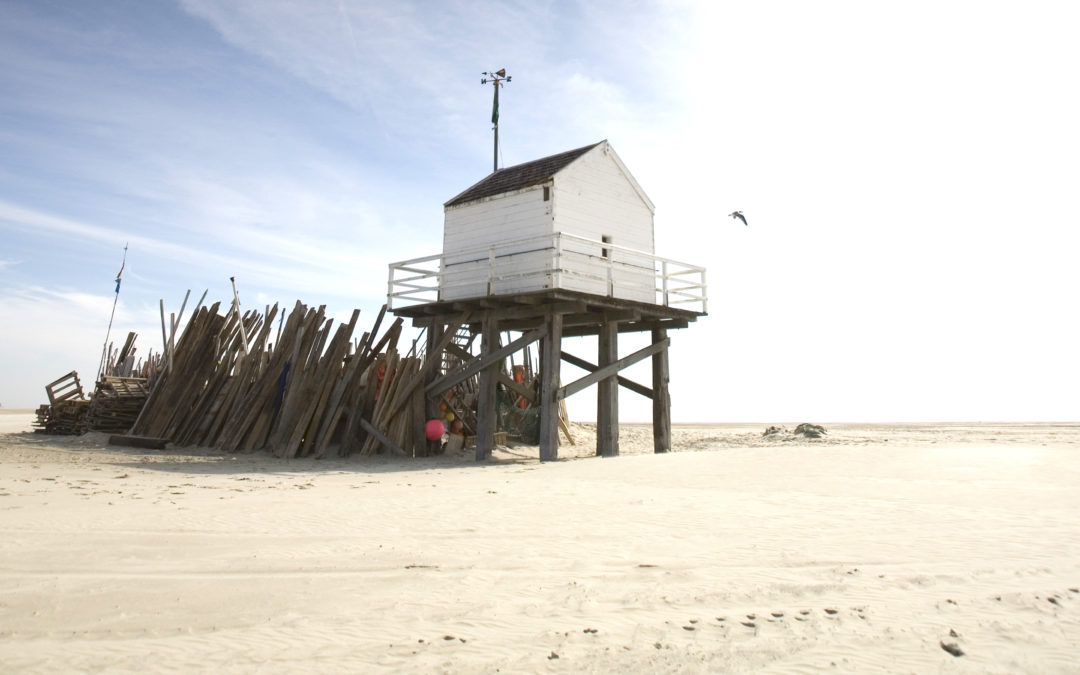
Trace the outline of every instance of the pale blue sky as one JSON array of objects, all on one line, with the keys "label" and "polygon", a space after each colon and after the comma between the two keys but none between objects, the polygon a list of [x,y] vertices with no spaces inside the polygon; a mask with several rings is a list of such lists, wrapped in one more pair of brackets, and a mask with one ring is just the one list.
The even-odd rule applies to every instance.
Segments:
[{"label": "pale blue sky", "polygon": [[[387,263],[439,252],[443,202],[491,171],[490,86],[480,86],[480,72],[505,67],[514,78],[501,97],[502,164],[511,165],[607,138],[656,205],[657,253],[709,267],[710,316],[673,336],[673,416],[676,421],[760,421],[1077,419],[1080,399],[1077,233],[1080,222],[1080,103],[1075,82],[1077,12],[1072,2],[369,2],[365,1],[0,2],[0,406],[33,407],[45,400],[44,384],[74,368],[89,382],[98,363],[124,243],[130,246],[113,337],[137,330],[141,349],[160,347],[158,300],[175,312],[186,290],[227,302],[234,275],[247,308],[269,302],[322,304],[339,317],[359,306],[367,326],[384,300]],[[623,419],[648,420],[648,402],[624,392]],[[569,400],[571,418],[590,419],[594,404],[588,391]],[[725,217],[736,208],[746,212],[749,228]]]}]

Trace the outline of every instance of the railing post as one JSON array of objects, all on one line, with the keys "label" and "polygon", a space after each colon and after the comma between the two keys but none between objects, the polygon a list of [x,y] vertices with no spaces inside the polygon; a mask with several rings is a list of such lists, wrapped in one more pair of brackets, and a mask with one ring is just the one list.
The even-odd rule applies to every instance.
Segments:
[{"label": "railing post", "polygon": [[668,269],[667,260],[662,260],[662,278],[663,300],[663,304],[665,307],[669,306]]},{"label": "railing post", "polygon": [[706,272],[705,268],[701,268],[701,285],[702,307],[702,313],[707,313],[707,295]]},{"label": "railing post", "polygon": [[390,271],[389,275],[388,284],[387,303],[388,309],[393,309],[393,300],[394,278],[394,265],[390,265]]},{"label": "railing post", "polygon": [[445,254],[440,254],[438,261],[438,270],[435,275],[436,277],[436,296],[438,302],[442,300],[443,281],[445,266]]}]

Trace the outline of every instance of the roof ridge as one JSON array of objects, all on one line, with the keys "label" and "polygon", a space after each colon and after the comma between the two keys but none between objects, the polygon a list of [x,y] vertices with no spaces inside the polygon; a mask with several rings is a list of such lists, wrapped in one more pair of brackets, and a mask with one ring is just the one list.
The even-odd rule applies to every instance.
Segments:
[{"label": "roof ridge", "polygon": [[494,171],[445,203],[443,207],[447,207],[476,200],[529,186],[546,180],[592,149],[604,143],[606,139],[589,145],[529,161]]}]

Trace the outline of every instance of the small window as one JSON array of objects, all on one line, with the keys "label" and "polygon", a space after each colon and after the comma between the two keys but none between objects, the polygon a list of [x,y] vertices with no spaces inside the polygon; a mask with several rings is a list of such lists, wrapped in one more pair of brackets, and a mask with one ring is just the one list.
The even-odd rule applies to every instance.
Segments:
[{"label": "small window", "polygon": [[[610,249],[603,247],[602,250],[602,257],[606,258],[610,258]],[[612,239],[610,235],[602,235],[602,242],[606,244],[611,243]]]},{"label": "small window", "polygon": [[544,186],[543,189],[543,201],[549,201],[550,199],[550,186]]}]

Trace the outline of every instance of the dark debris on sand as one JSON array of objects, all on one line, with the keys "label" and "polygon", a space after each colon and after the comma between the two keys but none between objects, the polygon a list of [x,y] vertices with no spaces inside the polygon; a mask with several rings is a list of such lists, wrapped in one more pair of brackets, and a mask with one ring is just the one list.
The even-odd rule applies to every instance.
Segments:
[{"label": "dark debris on sand", "polygon": [[797,426],[794,431],[790,431],[786,428],[781,426],[769,426],[762,434],[763,437],[778,437],[782,438],[787,437],[800,437],[806,439],[816,439],[821,438],[828,433],[826,428],[820,425],[806,423],[802,423]]}]

